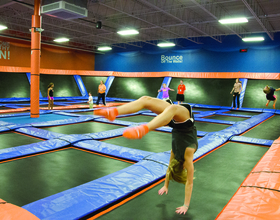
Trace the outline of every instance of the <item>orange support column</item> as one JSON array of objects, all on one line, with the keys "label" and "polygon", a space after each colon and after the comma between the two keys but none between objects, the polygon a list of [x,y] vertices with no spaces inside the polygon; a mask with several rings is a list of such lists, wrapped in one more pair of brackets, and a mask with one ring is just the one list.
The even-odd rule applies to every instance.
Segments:
[{"label": "orange support column", "polygon": [[31,77],[30,98],[30,108],[31,118],[35,118],[39,117],[39,95],[40,73],[40,67],[41,45],[41,24],[40,7],[41,5],[40,0],[34,0],[34,15],[32,15],[32,19],[31,38]]}]

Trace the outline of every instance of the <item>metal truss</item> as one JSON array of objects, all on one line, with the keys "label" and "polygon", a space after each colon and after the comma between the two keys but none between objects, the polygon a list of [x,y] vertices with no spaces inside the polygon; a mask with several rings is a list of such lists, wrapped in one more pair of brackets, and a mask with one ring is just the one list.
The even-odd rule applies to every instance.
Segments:
[{"label": "metal truss", "polygon": [[267,34],[270,38],[272,40],[274,40],[273,28],[272,27],[268,20],[265,18],[261,18],[258,16],[265,16],[265,14],[261,7],[260,6],[257,1],[253,0],[241,0],[248,9],[254,17],[259,24]]}]

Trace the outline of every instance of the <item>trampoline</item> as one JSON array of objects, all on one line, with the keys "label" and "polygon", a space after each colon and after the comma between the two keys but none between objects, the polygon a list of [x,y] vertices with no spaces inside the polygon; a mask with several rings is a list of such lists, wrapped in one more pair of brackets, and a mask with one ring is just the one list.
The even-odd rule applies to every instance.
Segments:
[{"label": "trampoline", "polygon": [[[152,120],[155,115],[146,109],[136,113],[122,116],[111,122],[101,117],[94,116],[86,103],[87,97],[77,97],[57,98],[58,108],[53,110],[40,109],[40,118],[30,118],[28,103],[2,101],[0,112],[0,175],[4,177],[0,179],[0,194],[2,199],[23,208],[41,219],[178,219],[215,219],[232,198],[244,180],[268,150],[274,140],[278,138],[280,130],[278,123],[280,115],[278,111],[266,109],[254,109],[242,108],[238,111],[224,106],[215,106],[191,103],[194,110],[197,130],[199,147],[194,157],[195,175],[193,192],[189,211],[185,216],[177,215],[174,210],[183,203],[184,186],[174,182],[170,183],[168,195],[158,196],[157,192],[162,186],[169,160],[171,145],[171,127],[162,127],[150,132],[140,140],[128,140],[121,136],[123,132],[128,126],[135,126]],[[131,100],[111,97],[109,106],[114,106]],[[153,83],[160,84],[161,79],[153,79]],[[117,87],[123,82],[119,78],[116,83]],[[90,85],[91,79],[87,78],[87,85]],[[112,87],[112,93],[117,92],[116,88]],[[129,99],[136,98],[130,93]],[[103,106],[93,106],[97,109]],[[144,83],[149,79],[143,79]],[[97,84],[98,80],[92,81]],[[128,78],[125,83],[130,82]],[[22,110],[17,112],[12,110]]]}]

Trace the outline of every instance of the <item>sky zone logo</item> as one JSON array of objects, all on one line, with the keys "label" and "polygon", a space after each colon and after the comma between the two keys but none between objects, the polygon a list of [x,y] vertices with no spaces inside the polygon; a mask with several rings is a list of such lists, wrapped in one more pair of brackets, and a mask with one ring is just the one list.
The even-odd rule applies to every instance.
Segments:
[{"label": "sky zone logo", "polygon": [[161,63],[183,63],[183,56],[169,56],[161,55]]}]

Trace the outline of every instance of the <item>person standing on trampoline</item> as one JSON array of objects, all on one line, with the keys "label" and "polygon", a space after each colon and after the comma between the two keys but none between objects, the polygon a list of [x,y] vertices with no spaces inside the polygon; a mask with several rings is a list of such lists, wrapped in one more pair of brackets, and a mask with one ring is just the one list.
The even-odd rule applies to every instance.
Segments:
[{"label": "person standing on trampoline", "polygon": [[164,84],[163,82],[162,87],[159,91],[158,89],[158,92],[162,92],[162,100],[167,101],[165,100],[169,99],[169,92],[167,91],[171,90],[169,91],[174,91],[174,89],[171,89],[167,87],[165,83]]},{"label": "person standing on trampoline", "polygon": [[128,114],[140,111],[142,109],[148,109],[157,114],[158,114],[153,120],[148,123],[136,127],[128,128],[123,132],[123,136],[129,139],[140,139],[150,131],[163,126],[168,125],[173,128],[172,131],[172,148],[170,156],[169,165],[166,174],[165,184],[158,192],[159,195],[168,194],[168,189],[169,181],[172,180],[185,184],[185,193],[184,204],[176,209],[176,213],[180,214],[184,214],[188,211],[193,187],[193,177],[194,171],[193,160],[193,156],[198,147],[197,136],[197,131],[194,125],[194,119],[191,106],[188,104],[174,105],[160,99],[144,96],[137,100],[116,108],[110,108],[95,110],[93,114],[103,116],[112,121],[119,115]]},{"label": "person standing on trampoline", "polygon": [[88,102],[86,103],[89,103],[89,108],[92,109],[93,109],[93,98],[90,92],[89,95]]},{"label": "person standing on trampoline", "polygon": [[266,104],[266,106],[268,106],[271,100],[272,102],[273,100],[273,107],[274,109],[277,107],[275,107],[277,100],[277,95],[274,95],[275,90],[276,91],[280,91],[280,88],[276,89],[274,89],[274,88],[267,85],[263,90],[263,91],[266,95],[266,99],[268,100]]},{"label": "person standing on trampoline", "polygon": [[106,86],[105,86],[103,81],[101,79],[100,84],[98,88],[98,96],[97,103],[95,104],[99,105],[100,100],[102,97],[102,99],[104,106],[106,106],[105,95],[106,90]]},{"label": "person standing on trampoline", "polygon": [[185,85],[183,84],[183,80],[180,80],[180,83],[177,90],[176,102],[177,100],[179,105],[181,103],[179,102],[184,102],[184,93],[186,89]]},{"label": "person standing on trampoline", "polygon": [[242,85],[241,80],[240,82],[238,78],[237,78],[232,90],[230,93],[231,95],[233,91],[234,92],[233,97],[233,109],[234,109],[236,105],[235,101],[236,103],[236,98],[237,100],[237,108],[236,108],[238,111],[240,104],[239,98],[240,100],[240,94],[242,90]]},{"label": "person standing on trampoline", "polygon": [[51,82],[48,86],[47,96],[48,98],[48,107],[49,111],[51,109],[52,111],[54,103],[54,98],[53,96],[54,92],[53,87],[54,89],[54,83]]}]

